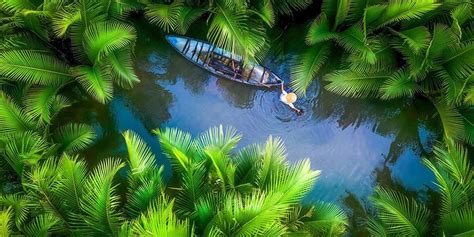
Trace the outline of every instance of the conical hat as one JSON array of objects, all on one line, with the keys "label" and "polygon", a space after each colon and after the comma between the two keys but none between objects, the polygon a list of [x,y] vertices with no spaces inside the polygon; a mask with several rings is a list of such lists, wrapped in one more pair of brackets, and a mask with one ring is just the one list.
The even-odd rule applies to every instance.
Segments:
[{"label": "conical hat", "polygon": [[286,99],[288,103],[292,103],[296,102],[297,98],[297,95],[295,93],[291,92],[286,95]]}]

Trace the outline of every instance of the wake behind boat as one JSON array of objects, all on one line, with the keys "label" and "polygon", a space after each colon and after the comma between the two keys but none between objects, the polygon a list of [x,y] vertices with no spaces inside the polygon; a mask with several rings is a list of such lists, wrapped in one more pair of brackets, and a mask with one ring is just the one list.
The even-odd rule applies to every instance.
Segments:
[{"label": "wake behind boat", "polygon": [[265,67],[254,63],[248,63],[244,65],[242,62],[242,57],[229,52],[204,41],[193,39],[187,37],[175,36],[166,36],[167,41],[182,55],[190,61],[204,69],[220,77],[246,84],[256,86],[272,87],[281,85],[282,81],[277,75]]}]

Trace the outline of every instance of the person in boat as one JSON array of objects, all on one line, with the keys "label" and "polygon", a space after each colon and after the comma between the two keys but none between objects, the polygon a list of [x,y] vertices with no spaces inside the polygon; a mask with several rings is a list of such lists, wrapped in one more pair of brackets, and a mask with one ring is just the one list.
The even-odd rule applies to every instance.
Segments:
[{"label": "person in boat", "polygon": [[302,115],[304,111],[301,109],[296,108],[293,104],[297,100],[297,96],[295,93],[291,92],[288,93],[285,89],[284,87],[284,83],[281,83],[281,87],[282,93],[280,96],[280,101],[289,106],[292,110],[296,112],[297,115]]},{"label": "person in boat", "polygon": [[234,75],[233,79],[237,79],[235,78],[242,73],[242,68],[241,70],[240,62],[236,61],[237,60],[232,60],[231,62],[231,66],[234,73]]}]

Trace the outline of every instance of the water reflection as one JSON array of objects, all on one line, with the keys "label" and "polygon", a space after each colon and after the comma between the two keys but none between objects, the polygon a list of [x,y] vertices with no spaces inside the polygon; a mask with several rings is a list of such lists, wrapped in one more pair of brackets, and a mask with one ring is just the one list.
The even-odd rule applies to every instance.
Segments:
[{"label": "water reflection", "polygon": [[[421,163],[419,157],[430,152],[432,144],[439,134],[438,122],[432,120],[433,109],[421,101],[397,101],[382,103],[377,101],[345,98],[328,92],[316,85],[308,92],[309,96],[298,101],[298,105],[307,112],[302,116],[298,117],[278,100],[278,91],[255,88],[216,78],[187,61],[166,44],[164,38],[146,26],[139,25],[136,52],[136,70],[142,82],[132,90],[120,92],[109,106],[101,106],[92,102],[78,105],[67,115],[79,121],[93,121],[101,133],[99,141],[87,154],[94,158],[94,162],[109,156],[123,156],[125,151],[120,134],[123,130],[134,129],[149,143],[155,153],[159,154],[159,144],[149,131],[157,127],[172,126],[197,134],[211,126],[222,124],[236,127],[245,136],[239,146],[257,142],[263,143],[269,135],[282,137],[288,148],[288,158],[292,163],[306,157],[310,158],[314,169],[322,169],[322,174],[315,188],[307,198],[346,203],[351,208],[363,209],[365,201],[377,184],[417,193],[427,189],[433,179],[432,175]],[[284,78],[289,78],[291,48],[281,50],[285,52],[285,56],[267,60],[265,64]],[[168,164],[163,158],[159,157],[158,163]]]}]

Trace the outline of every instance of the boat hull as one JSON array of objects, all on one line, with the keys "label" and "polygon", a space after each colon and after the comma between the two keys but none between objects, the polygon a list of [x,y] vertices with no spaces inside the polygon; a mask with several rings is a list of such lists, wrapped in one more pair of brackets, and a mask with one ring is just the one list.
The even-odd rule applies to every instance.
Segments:
[{"label": "boat hull", "polygon": [[[243,59],[239,56],[231,53],[218,47],[214,46],[207,42],[186,37],[176,36],[169,36],[166,36],[167,41],[184,57],[198,66],[215,75],[230,80],[249,85],[263,87],[271,87],[280,86],[282,82],[280,77],[268,69],[260,65],[252,63],[248,63],[244,66],[242,68],[238,74],[228,66],[235,61],[235,65]],[[227,65],[219,65],[226,63],[227,61]]]}]

